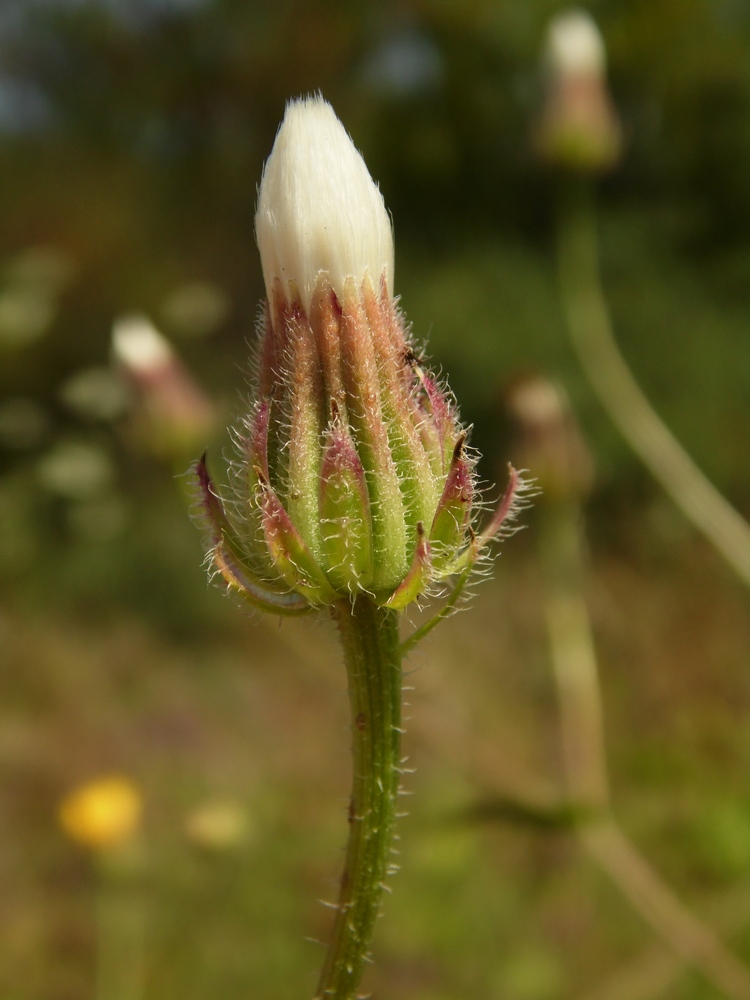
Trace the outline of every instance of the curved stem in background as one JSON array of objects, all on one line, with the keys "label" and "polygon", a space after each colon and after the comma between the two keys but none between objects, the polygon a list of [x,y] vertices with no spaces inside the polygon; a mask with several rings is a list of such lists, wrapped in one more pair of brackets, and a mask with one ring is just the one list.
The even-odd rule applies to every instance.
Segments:
[{"label": "curved stem in background", "polygon": [[612,818],[581,825],[580,835],[587,849],[638,911],[685,962],[702,972],[725,996],[739,1000],[746,1000],[750,995],[750,975],[746,966],[727,949],[711,928],[688,909],[649,865]]},{"label": "curved stem in background", "polygon": [[[602,981],[582,994],[578,1000],[651,1000],[666,993],[684,971],[684,963],[673,949],[664,948],[664,942],[657,942],[645,947],[642,952],[605,977]],[[740,884],[714,897],[708,904],[708,915],[713,925],[719,925],[724,933],[739,933],[746,924],[750,913],[750,902],[746,886]]]},{"label": "curved stem in background", "polygon": [[685,962],[691,964],[731,1000],[750,1000],[750,971],[724,944],[711,927],[694,915],[642,856],[618,825],[608,806],[607,777],[602,700],[593,635],[583,590],[584,567],[583,563],[580,507],[573,499],[558,501],[551,499],[539,503],[540,521],[538,536],[545,581],[548,634],[559,700],[565,772],[569,793],[575,805],[584,807],[592,817],[577,824],[581,843],[651,927]]},{"label": "curved stem in background", "polygon": [[401,656],[399,647],[398,612],[378,606],[365,595],[358,595],[356,601],[341,600],[332,609],[340,633],[347,671],[352,723],[353,759],[353,782],[349,813],[349,839],[332,934],[315,999],[353,1000],[367,959],[385,880],[394,867],[391,860],[396,811],[395,807],[401,772],[400,748]]},{"label": "curved stem in background", "polygon": [[572,184],[563,193],[560,203],[557,258],[561,294],[568,327],[581,363],[607,412],[631,446],[685,515],[711,542],[746,584],[750,586],[750,526],[705,477],[656,413],[633,377],[616,343],[606,302],[601,287],[598,257],[596,222],[591,189]]},{"label": "curved stem in background", "polygon": [[543,501],[539,504],[538,546],[545,579],[545,611],[550,652],[558,695],[564,769],[568,795],[575,805],[596,814],[607,808],[609,796],[604,734],[604,721],[596,655],[583,584],[584,567],[581,549],[580,508],[574,500]]}]

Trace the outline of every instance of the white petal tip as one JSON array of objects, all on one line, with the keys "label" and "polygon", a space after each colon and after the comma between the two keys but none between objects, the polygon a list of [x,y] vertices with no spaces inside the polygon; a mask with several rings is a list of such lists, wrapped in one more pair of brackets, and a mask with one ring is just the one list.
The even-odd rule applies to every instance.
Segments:
[{"label": "white petal tip", "polygon": [[550,23],[547,34],[546,51],[546,60],[553,72],[564,74],[602,74],[606,68],[606,51],[601,32],[592,17],[583,9],[572,9],[558,15]]},{"label": "white petal tip", "polygon": [[290,101],[262,176],[256,215],[256,233],[268,296],[279,279],[286,294],[290,281],[295,284],[304,306],[308,309],[320,274],[325,271],[336,293],[342,298],[346,279],[352,277],[359,286],[367,273],[376,289],[384,276],[389,294],[393,294],[393,242],[390,220],[381,195],[366,166],[331,106],[319,96]]}]

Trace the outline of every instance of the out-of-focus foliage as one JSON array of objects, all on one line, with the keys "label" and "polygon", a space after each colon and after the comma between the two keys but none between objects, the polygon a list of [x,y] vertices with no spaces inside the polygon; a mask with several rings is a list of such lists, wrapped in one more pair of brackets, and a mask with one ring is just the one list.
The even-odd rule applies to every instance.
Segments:
[{"label": "out-of-focus foliage", "polygon": [[[0,852],[15,860],[13,888],[0,907],[21,962],[1,990],[8,997],[84,997],[93,944],[85,922],[90,889],[83,860],[69,860],[53,826],[58,801],[77,783],[102,772],[135,769],[147,786],[156,869],[150,997],[241,996],[301,992],[319,953],[299,944],[317,918],[301,911],[328,875],[310,855],[343,833],[322,818],[347,781],[337,771],[318,802],[325,761],[299,762],[317,737],[301,695],[279,699],[305,671],[297,651],[275,644],[268,624],[256,632],[205,581],[183,473],[206,445],[217,464],[242,392],[262,287],[252,228],[256,187],[287,97],[319,90],[333,103],[381,186],[396,232],[396,287],[417,337],[447,374],[484,457],[483,477],[498,481],[509,457],[500,401],[517,372],[541,371],[564,380],[595,456],[598,477],[591,508],[601,602],[593,611],[616,667],[608,694],[624,804],[666,872],[696,890],[740,877],[747,867],[750,817],[736,777],[750,752],[725,735],[747,698],[745,623],[729,583],[620,442],[584,382],[563,334],[552,262],[554,180],[533,158],[530,130],[539,103],[538,54],[548,19],[563,6],[551,0],[428,0],[371,4],[272,0],[26,0],[0,4],[0,640],[13,634],[0,765],[10,772],[15,839]],[[655,405],[698,462],[746,515],[750,510],[750,6],[743,0],[601,0],[588,6],[608,41],[610,85],[624,125],[625,158],[600,191],[604,280],[622,349]],[[453,832],[440,826],[454,805],[476,788],[454,759],[447,773],[428,765],[409,876],[397,885],[383,967],[392,996],[416,1000],[505,996],[533,1000],[580,994],[640,942],[641,927],[590,873],[582,876],[564,836]],[[518,618],[513,636],[495,636],[496,609],[469,627],[477,674],[466,690],[466,713],[509,697],[503,725],[483,716],[488,737],[537,763],[553,758],[549,698],[522,541],[501,563],[499,594]],[[110,360],[112,325],[132,314],[146,314],[168,339],[220,416],[193,449],[150,449],[137,390]],[[174,838],[184,816],[213,801],[251,800],[256,854],[211,854]],[[215,935],[192,944],[205,908],[225,914]],[[345,744],[343,714],[319,749],[335,756]],[[528,664],[501,684],[492,679],[504,656]],[[631,659],[650,666],[634,673],[645,688],[646,710],[629,687]],[[244,757],[241,707],[257,730]],[[255,951],[246,927],[264,935],[265,958]],[[540,704],[537,718],[517,709],[525,697]],[[709,579],[724,598],[689,589]],[[631,739],[636,722],[647,730],[642,743]],[[621,638],[640,622],[632,649]]]}]

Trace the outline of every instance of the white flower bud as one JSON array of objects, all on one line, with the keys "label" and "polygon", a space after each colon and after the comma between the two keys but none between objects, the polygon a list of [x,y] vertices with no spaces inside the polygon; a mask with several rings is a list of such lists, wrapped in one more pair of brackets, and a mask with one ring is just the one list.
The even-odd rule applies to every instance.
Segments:
[{"label": "white flower bud", "polygon": [[573,9],[560,14],[552,20],[548,29],[546,47],[546,62],[552,72],[561,75],[603,75],[606,67],[606,51],[601,34],[596,24],[589,14],[581,9]]},{"label": "white flower bud", "polygon": [[319,96],[290,101],[262,176],[256,215],[256,232],[267,295],[270,299],[276,279],[280,280],[284,294],[288,296],[293,281],[305,310],[309,310],[314,288],[322,272],[326,272],[335,292],[342,299],[346,278],[353,277],[358,286],[368,273],[376,291],[384,277],[389,294],[393,294],[394,251],[391,224],[380,191],[372,179],[363,160],[330,105]]},{"label": "white flower bud", "polygon": [[169,343],[146,316],[138,315],[128,315],[115,320],[112,331],[112,347],[115,360],[128,371],[139,374],[146,374],[172,364],[174,353]]}]

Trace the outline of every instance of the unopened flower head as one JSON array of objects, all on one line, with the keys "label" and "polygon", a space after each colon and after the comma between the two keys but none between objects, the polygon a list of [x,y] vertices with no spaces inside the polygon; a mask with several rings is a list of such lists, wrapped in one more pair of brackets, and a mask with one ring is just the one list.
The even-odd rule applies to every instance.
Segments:
[{"label": "unopened flower head", "polygon": [[510,387],[506,395],[506,405],[514,430],[516,457],[519,463],[534,470],[535,483],[541,493],[542,503],[584,498],[590,491],[593,478],[592,460],[566,393],[563,387],[541,375],[528,375],[517,379]]},{"label": "unopened flower head", "polygon": [[546,98],[542,116],[536,131],[536,143],[542,157],[551,163],[584,173],[605,170],[616,164],[621,148],[621,129],[607,88],[606,73],[606,50],[602,36],[594,20],[584,10],[574,9],[558,14],[551,22],[548,29],[543,60],[546,79]]},{"label": "unopened flower head", "polygon": [[600,30],[591,16],[583,10],[573,9],[562,13],[553,19],[548,27],[545,56],[545,60],[551,72],[558,74],[594,74],[603,75],[606,69],[606,50]]},{"label": "unopened flower head", "polygon": [[469,529],[475,490],[474,469],[452,399],[432,378],[415,352],[393,298],[393,248],[390,221],[381,196],[364,163],[330,106],[319,97],[290,102],[262,178],[256,222],[267,297],[263,318],[252,407],[239,436],[240,460],[235,467],[237,500],[225,505],[218,496],[203,461],[198,466],[202,507],[212,530],[211,562],[227,583],[256,606],[282,613],[298,613],[364,592],[385,606],[401,609],[436,582],[472,564],[487,538],[477,539]]},{"label": "unopened flower head", "polygon": [[197,442],[203,442],[212,434],[215,421],[214,407],[205,392],[188,370],[169,342],[145,315],[130,315],[116,318],[112,331],[112,354],[115,365],[125,378],[134,395],[133,429],[140,446],[155,454],[167,457],[180,457],[194,450]]}]

